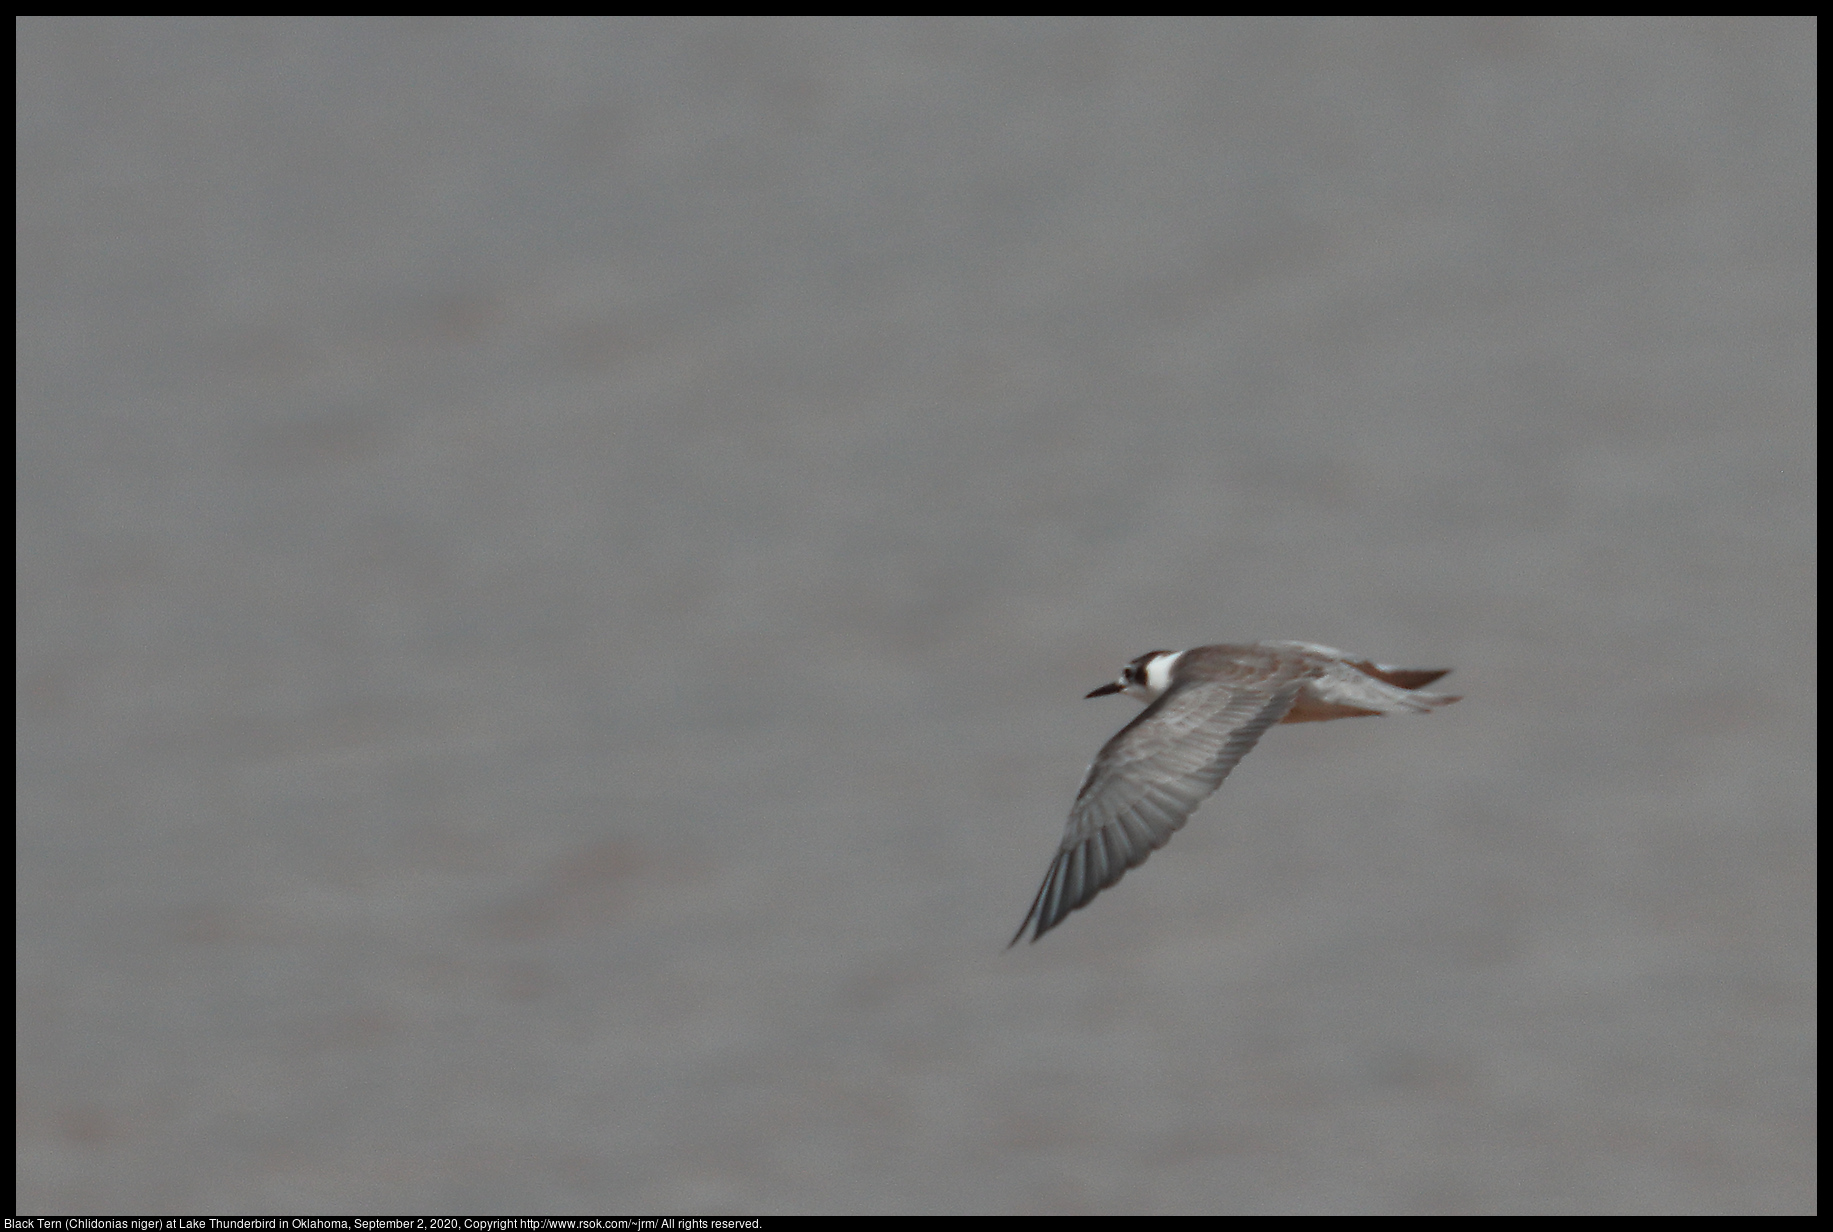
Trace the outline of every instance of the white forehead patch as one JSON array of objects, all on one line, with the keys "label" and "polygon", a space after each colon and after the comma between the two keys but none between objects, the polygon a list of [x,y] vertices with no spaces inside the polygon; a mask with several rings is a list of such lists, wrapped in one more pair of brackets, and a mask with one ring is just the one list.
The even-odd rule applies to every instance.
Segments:
[{"label": "white forehead patch", "polygon": [[1148,690],[1155,696],[1163,692],[1169,685],[1174,666],[1184,652],[1180,651],[1175,653],[1160,655],[1146,664],[1145,681]]}]

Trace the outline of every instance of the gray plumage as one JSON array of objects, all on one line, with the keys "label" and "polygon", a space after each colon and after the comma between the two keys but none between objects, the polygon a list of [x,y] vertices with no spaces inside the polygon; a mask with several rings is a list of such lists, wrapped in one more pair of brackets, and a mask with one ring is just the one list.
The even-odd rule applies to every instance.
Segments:
[{"label": "gray plumage", "polygon": [[1352,658],[1332,648],[1291,641],[1244,645],[1214,645],[1181,652],[1152,651],[1131,661],[1116,680],[1089,693],[1090,698],[1121,691],[1150,704],[1101,748],[1078,793],[1057,853],[1011,945],[1035,924],[1033,942],[1165,844],[1273,724],[1387,713],[1422,713],[1459,699],[1417,691],[1449,669],[1403,669]]}]

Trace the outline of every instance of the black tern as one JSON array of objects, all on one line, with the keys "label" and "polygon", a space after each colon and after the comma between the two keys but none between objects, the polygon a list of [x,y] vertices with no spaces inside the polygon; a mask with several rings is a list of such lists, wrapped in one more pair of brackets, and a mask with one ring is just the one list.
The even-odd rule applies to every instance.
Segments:
[{"label": "black tern", "polygon": [[1115,680],[1090,691],[1089,698],[1123,692],[1148,706],[1105,744],[1093,762],[1074,802],[1060,847],[1009,949],[1034,925],[1032,943],[1164,845],[1272,725],[1392,713],[1424,713],[1460,698],[1419,691],[1452,669],[1404,669],[1355,658],[1333,648],[1298,642],[1266,642],[1244,645],[1210,645],[1177,652],[1155,649],[1130,661]]}]

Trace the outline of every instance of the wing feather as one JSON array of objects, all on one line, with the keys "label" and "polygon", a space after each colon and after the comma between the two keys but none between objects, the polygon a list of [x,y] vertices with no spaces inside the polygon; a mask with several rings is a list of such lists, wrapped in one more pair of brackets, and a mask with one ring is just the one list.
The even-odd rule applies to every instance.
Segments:
[{"label": "wing feather", "polygon": [[1270,727],[1286,716],[1303,682],[1290,670],[1256,681],[1215,681],[1189,685],[1164,694],[1106,743],[1091,767],[1073,806],[1059,850],[1012,945],[1035,923],[1032,942],[1162,847]]}]

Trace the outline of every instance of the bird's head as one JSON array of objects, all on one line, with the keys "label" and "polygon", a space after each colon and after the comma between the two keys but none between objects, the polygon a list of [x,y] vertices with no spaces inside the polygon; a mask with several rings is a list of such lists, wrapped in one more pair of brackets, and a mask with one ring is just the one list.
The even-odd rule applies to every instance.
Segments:
[{"label": "bird's head", "polygon": [[1161,696],[1170,684],[1173,666],[1181,653],[1164,650],[1153,650],[1135,658],[1125,665],[1116,679],[1091,691],[1086,696],[1091,698],[1118,693],[1124,693],[1140,701],[1149,703]]}]

